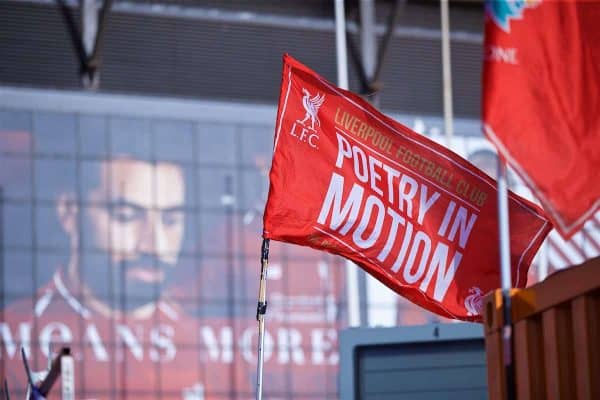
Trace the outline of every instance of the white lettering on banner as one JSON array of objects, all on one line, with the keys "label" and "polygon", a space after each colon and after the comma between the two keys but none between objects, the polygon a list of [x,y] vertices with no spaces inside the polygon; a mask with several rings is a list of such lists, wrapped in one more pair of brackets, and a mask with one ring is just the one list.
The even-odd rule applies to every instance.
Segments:
[{"label": "white lettering on banner", "polygon": [[444,217],[437,234],[442,237],[445,237],[447,229],[451,220],[456,204],[455,202],[451,200],[448,207],[447,208]]},{"label": "white lettering on banner", "polygon": [[[399,274],[406,283],[418,286],[424,292],[431,290],[433,298],[438,301],[443,300],[460,264],[462,253],[439,240],[446,240],[464,250],[477,218],[477,214],[468,210],[449,199],[439,202],[443,195],[424,183],[420,183],[414,178],[391,167],[337,133],[338,152],[335,167],[341,170],[346,160],[351,163],[356,181],[346,183],[347,178],[334,170],[316,222],[342,237],[350,233],[351,245],[360,250],[368,250],[375,247],[381,248],[375,258],[380,262],[390,261],[392,272]],[[437,206],[446,208],[439,230],[431,232],[420,227],[426,226],[430,229],[432,221],[427,222],[427,214]],[[372,191],[366,194],[362,184],[368,185]],[[439,209],[436,215],[442,215]],[[382,233],[387,231],[387,237]]]},{"label": "white lettering on banner", "polygon": [[430,267],[425,278],[420,285],[420,289],[423,291],[427,290],[427,289],[435,271],[437,270],[437,277],[433,296],[435,300],[439,301],[443,300],[462,258],[462,253],[456,251],[449,265],[445,265],[448,258],[448,246],[442,243],[439,243],[436,248],[431,261]]},{"label": "white lettering on banner", "polygon": [[492,61],[504,63],[518,65],[517,54],[517,48],[504,48],[499,46],[487,45],[485,53],[485,57],[486,61]]},{"label": "white lettering on banner", "polygon": [[413,233],[413,225],[408,221],[406,228],[400,251],[392,267],[392,272],[398,272],[403,263],[405,259],[409,244],[411,240]]},{"label": "white lettering on banner", "polygon": [[[468,211],[465,207],[460,206],[458,210],[448,237],[449,241],[454,241],[455,236],[458,229],[460,229],[459,238],[459,246],[464,249],[468,238],[475,222],[477,218],[477,215],[473,214],[468,218]],[[467,222],[467,217],[469,221]]]},{"label": "white lettering on banner", "polygon": [[390,228],[390,232],[388,238],[384,247],[380,253],[377,257],[378,260],[382,262],[386,259],[395,243],[396,236],[399,225],[405,226],[406,222],[404,218],[391,209],[387,208],[387,212],[392,218],[392,224]]},{"label": "white lettering on banner", "polygon": [[[339,361],[339,353],[335,351],[335,346],[337,342],[337,331],[334,329],[315,329],[311,332],[312,362],[315,365],[322,365],[327,363],[329,365],[337,365]],[[326,356],[328,352],[330,356]]]},{"label": "white lettering on banner", "polygon": [[[412,218],[412,201],[416,194],[418,187],[417,181],[410,177],[405,174],[403,174],[400,179],[399,188],[399,212],[405,212],[408,218]],[[406,212],[405,209],[405,203],[406,205]]]},{"label": "white lettering on banner", "polygon": [[[411,247],[410,253],[404,269],[404,278],[407,283],[413,284],[422,278],[425,271],[426,265],[431,249],[431,241],[427,235],[423,231],[418,231],[415,235],[413,244]],[[418,253],[420,256],[420,262],[418,263],[418,267],[414,273],[410,272],[412,271]],[[422,249],[419,248],[422,243]]]},{"label": "white lettering on banner", "polygon": [[[383,165],[383,169],[387,174],[387,182],[388,188],[389,188],[393,187],[393,183],[395,178],[399,178],[400,174],[400,172],[386,165]],[[388,200],[390,204],[394,204],[394,190],[388,190]]]},{"label": "white lettering on banner", "polygon": [[95,325],[90,323],[85,329],[84,338],[84,342],[90,343],[95,356],[96,360],[101,361],[109,361],[109,356],[103,343],[100,335]]},{"label": "white lettering on banner", "polygon": [[[9,326],[7,322],[0,322],[0,336],[2,340],[3,346],[6,351],[8,358],[12,359],[16,356],[17,347]],[[31,323],[20,323],[18,326],[18,332],[17,343],[24,347],[25,352],[28,358],[30,354],[31,332]],[[0,353],[0,359],[4,358],[4,354]]]},{"label": "white lettering on banner", "polygon": [[[383,225],[385,213],[385,207],[382,201],[372,195],[367,198],[363,214],[359,224],[354,232],[352,237],[355,244],[359,247],[364,249],[372,246],[380,235]],[[376,220],[375,225],[370,235],[366,240],[361,237],[369,226],[371,215],[375,206],[377,209]]]},{"label": "white lettering on banner", "polygon": [[47,359],[50,355],[50,343],[71,343],[73,339],[72,333],[69,327],[63,323],[59,322],[52,322],[41,329],[40,333],[39,340],[42,352]]},{"label": "white lettering on banner", "polygon": [[277,330],[278,344],[278,362],[281,364],[288,364],[291,360],[294,364],[303,365],[305,361],[304,353],[302,349],[302,335],[299,330],[290,328],[291,329],[282,329]]},{"label": "white lettering on banner", "polygon": [[116,328],[117,334],[123,341],[123,342],[130,351],[135,358],[139,361],[143,360],[143,349],[137,337],[133,333],[129,327],[125,325],[117,325]]},{"label": "white lettering on banner", "polygon": [[294,122],[290,131],[289,134],[294,137],[300,142],[303,143],[308,144],[311,148],[318,149],[318,145],[319,137],[315,131],[308,129],[302,125],[301,126],[298,122]]},{"label": "white lettering on banner", "polygon": [[[155,361],[167,362],[174,359],[176,355],[176,348],[173,339],[175,332],[174,328],[171,326],[162,324],[150,330],[150,342],[156,347],[151,347],[149,351],[150,360]],[[163,354],[159,351],[159,349],[163,349]]]},{"label": "white lettering on banner", "polygon": [[422,225],[426,214],[440,196],[440,192],[436,192],[427,200],[427,195],[428,189],[426,185],[421,185],[421,191],[420,202],[417,220],[418,224]]},{"label": "white lettering on banner", "polygon": [[381,188],[377,185],[377,181],[381,181],[381,175],[376,172],[375,166],[382,169],[383,164],[378,160],[370,156],[369,161],[369,174],[372,178],[370,184],[371,182],[371,189],[377,193],[381,196],[383,196],[383,192]]},{"label": "white lettering on banner", "polygon": [[[233,333],[231,327],[221,327],[219,335],[220,341],[211,326],[204,326],[200,328],[201,339],[205,342],[211,362],[212,361],[220,361],[226,363],[232,362],[233,358]],[[221,355],[219,359],[219,354]]]},{"label": "white lettering on banner", "polygon": [[344,235],[349,231],[356,222],[362,200],[364,189],[357,184],[354,184],[346,202],[342,208],[342,194],[344,183],[344,178],[340,175],[333,173],[329,188],[325,198],[321,212],[318,218],[320,224],[324,225],[331,208],[333,213],[330,224],[331,229],[337,230],[344,221],[347,220],[346,224],[340,229],[340,233]]},{"label": "white lettering on banner", "polygon": [[[337,365],[340,356],[336,350],[337,332],[332,328],[313,328],[309,329],[287,328],[279,328],[272,331],[265,331],[265,361],[270,361],[282,365],[292,364],[297,365]],[[169,363],[177,358],[176,326],[161,324],[147,329],[148,338],[144,341],[141,326],[116,325],[114,332],[132,355],[134,361]],[[202,361],[213,363],[230,364],[234,362],[234,348],[236,339],[233,328],[227,325],[219,327],[205,325],[199,327],[198,336],[201,348],[206,349]],[[29,351],[31,344],[31,323],[17,323],[18,330],[3,322],[0,326],[1,341],[0,346],[0,358],[17,359],[19,346],[25,346],[28,357],[32,357]],[[112,343],[110,337],[104,337],[94,324],[87,324],[84,329],[82,344],[92,350],[89,358],[102,363],[110,361],[113,356],[116,361],[123,362],[122,346],[108,347],[108,343]],[[72,333],[75,329],[60,321],[54,321],[42,326],[38,339],[40,344],[37,348],[41,355],[48,357],[48,343],[73,344],[74,340]],[[240,334],[237,345],[245,362],[253,365],[256,361],[256,349],[257,332],[254,327],[247,327]],[[80,363],[84,358],[82,350],[76,346],[71,349],[75,360]]]}]

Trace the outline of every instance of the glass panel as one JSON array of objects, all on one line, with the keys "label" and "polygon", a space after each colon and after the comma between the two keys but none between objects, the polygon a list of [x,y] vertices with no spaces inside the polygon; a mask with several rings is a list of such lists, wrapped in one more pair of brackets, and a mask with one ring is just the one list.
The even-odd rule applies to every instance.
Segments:
[{"label": "glass panel", "polygon": [[154,123],[153,127],[155,140],[155,155],[157,160],[167,160],[191,163],[194,158],[193,133],[194,129],[193,124],[189,122],[172,121],[163,120]]},{"label": "glass panel", "polygon": [[59,195],[70,195],[72,199],[73,194],[76,193],[76,161],[72,159],[37,159],[34,161],[35,175],[36,195],[38,199],[55,201]]},{"label": "glass panel", "polygon": [[3,214],[2,219],[3,225],[2,230],[3,228],[2,238],[3,236],[7,248],[14,246],[31,248],[32,244],[32,212],[30,203],[23,203],[19,204],[4,202],[3,207]]},{"label": "glass panel", "polygon": [[246,168],[241,175],[243,199],[240,207],[247,212],[253,212],[261,220],[268,195],[269,183],[267,172],[252,168]]},{"label": "glass panel", "polygon": [[[2,265],[3,273],[3,292],[5,296],[14,300],[19,297],[31,296],[35,288],[33,277],[33,265],[32,256],[28,251],[8,250],[4,250]],[[14,284],[19,281],[19,284]]]},{"label": "glass panel", "polygon": [[143,119],[114,117],[110,119],[110,154],[114,157],[127,156],[149,160],[152,154],[152,150],[150,132],[151,132],[149,120]]},{"label": "glass panel", "polygon": [[231,254],[239,254],[243,249],[240,248],[239,235],[235,227],[239,220],[232,214],[228,214],[212,212],[202,212],[198,216],[200,251],[201,256],[209,256]]},{"label": "glass panel", "polygon": [[185,211],[183,214],[183,218],[184,234],[182,243],[179,249],[180,255],[191,256],[197,254],[199,251],[199,247],[197,235],[196,213],[191,211]]},{"label": "glass panel", "polygon": [[[81,281],[84,285],[92,287],[94,296],[96,296],[110,304],[109,300],[117,297],[110,286],[109,279],[113,275],[112,266],[110,262],[110,253],[102,251],[85,251],[80,253],[80,257],[78,265],[73,266],[77,269]],[[89,282],[94,281],[94,283]]]},{"label": "glass panel", "polygon": [[[198,275],[200,271],[200,267],[196,258],[183,255],[179,257],[176,265],[168,270],[167,282],[164,293],[168,295],[168,297],[174,299],[178,304],[183,300],[196,299],[198,295],[199,282],[200,278]],[[197,303],[193,302],[189,302],[192,308],[184,311],[189,315],[196,312]]]},{"label": "glass panel", "polygon": [[63,278],[67,272],[66,270],[68,265],[69,257],[68,251],[44,250],[40,250],[37,254],[35,273],[35,281],[36,288],[51,288],[53,285],[53,278],[56,273],[60,274]]},{"label": "glass panel", "polygon": [[100,116],[81,115],[79,118],[79,124],[80,150],[82,156],[101,157],[106,157],[108,151],[107,126],[107,121],[106,117]]},{"label": "glass panel", "polygon": [[47,112],[37,112],[34,114],[35,132],[35,149],[38,154],[66,154],[71,155],[75,153],[76,149],[76,119],[74,114]]},{"label": "glass panel", "polygon": [[77,230],[77,234],[81,236],[79,243],[83,244],[83,249],[87,251],[90,250],[96,251],[109,252],[111,247],[111,238],[113,241],[126,240],[123,238],[112,237],[115,233],[110,230],[109,226],[110,222],[109,217],[111,209],[105,204],[96,206],[83,206],[81,216],[80,215],[82,231]]},{"label": "glass panel", "polygon": [[272,154],[274,134],[274,128],[271,126],[246,126],[241,129],[240,135],[242,152],[241,161],[246,165],[256,166],[260,168],[270,165]]},{"label": "glass panel", "polygon": [[3,192],[4,199],[9,199],[28,200],[31,196],[31,163],[30,159],[19,156],[5,155],[0,155],[0,187]]},{"label": "glass panel", "polygon": [[109,182],[109,176],[111,171],[106,167],[107,163],[104,161],[82,161],[79,163],[80,171],[80,181],[78,182],[80,190],[80,196],[79,201],[84,204],[101,205],[106,205],[109,200],[109,196],[111,189],[107,182]]},{"label": "glass panel", "polygon": [[[61,203],[61,205],[49,204],[36,205],[35,225],[37,246],[42,248],[58,250],[59,249],[67,251],[70,247],[69,242],[74,239],[72,229],[77,229],[78,222],[77,217],[77,212],[73,209],[67,210],[63,207],[71,207]],[[62,219],[66,227],[61,226],[61,221],[59,215],[59,208],[63,209],[63,215]]]},{"label": "glass panel", "polygon": [[31,151],[32,135],[31,137],[32,125],[32,113],[27,111],[5,110],[0,110],[0,151],[5,152],[22,154],[26,154]]},{"label": "glass panel", "polygon": [[237,175],[235,170],[231,168],[202,167],[198,169],[198,181],[199,179],[198,192],[199,206],[203,209],[225,210],[231,207],[237,208],[240,201],[238,194]]},{"label": "glass panel", "polygon": [[205,164],[228,165],[234,165],[238,159],[237,150],[236,131],[236,127],[232,125],[203,123],[198,124],[198,138],[197,142],[198,162]]}]

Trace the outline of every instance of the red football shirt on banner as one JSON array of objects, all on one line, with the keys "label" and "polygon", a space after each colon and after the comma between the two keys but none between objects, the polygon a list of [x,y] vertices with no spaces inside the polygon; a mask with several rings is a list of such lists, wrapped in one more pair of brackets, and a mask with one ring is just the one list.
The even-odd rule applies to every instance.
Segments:
[{"label": "red football shirt on banner", "polygon": [[[426,309],[447,317],[472,321],[481,321],[482,296],[500,286],[496,197],[496,183],[484,173],[456,154],[383,115],[355,94],[336,87],[299,62],[286,55],[284,59],[283,77],[274,143],[274,153],[270,175],[270,188],[264,216],[264,237],[308,246],[343,256],[353,261],[393,290]],[[541,210],[531,203],[510,192],[511,255],[513,286],[523,288],[531,260],[551,227]]]},{"label": "red football shirt on banner", "polygon": [[600,32],[597,25],[600,20],[600,3],[583,1],[532,1],[507,4],[504,0],[487,3],[486,10],[483,116],[485,133],[505,159],[519,174],[540,200],[550,219],[563,237],[568,237],[580,230],[584,222],[600,208],[600,187],[597,176],[600,165]]}]

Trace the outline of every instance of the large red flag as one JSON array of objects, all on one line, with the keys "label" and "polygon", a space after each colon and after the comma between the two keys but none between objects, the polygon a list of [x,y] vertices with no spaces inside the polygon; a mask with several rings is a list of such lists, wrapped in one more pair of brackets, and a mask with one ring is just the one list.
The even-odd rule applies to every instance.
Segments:
[{"label": "large red flag", "polygon": [[[307,246],[341,255],[353,261],[393,290],[421,306],[446,317],[476,321],[480,320],[482,296],[500,285],[499,270],[496,182],[456,154],[383,115],[355,94],[336,87],[286,54],[274,143],[274,153],[270,175],[270,188],[264,216],[264,237]],[[551,227],[540,208],[510,192],[511,260],[514,287],[525,287],[530,262]]]},{"label": "large red flag", "polygon": [[486,135],[495,145],[499,152],[518,173],[538,197],[553,223],[563,236],[568,237],[580,230],[585,221],[600,208],[600,111],[600,3],[596,1],[531,1],[489,1],[486,6],[483,121]]}]

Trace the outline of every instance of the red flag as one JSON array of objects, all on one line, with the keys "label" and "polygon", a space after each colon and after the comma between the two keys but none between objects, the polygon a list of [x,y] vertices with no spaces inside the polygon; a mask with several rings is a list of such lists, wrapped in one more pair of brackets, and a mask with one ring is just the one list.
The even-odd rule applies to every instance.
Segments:
[{"label": "red flag", "polygon": [[[274,153],[270,175],[270,188],[264,216],[264,237],[320,249],[348,258],[396,292],[423,307],[446,317],[480,321],[482,296],[500,285],[495,181],[456,154],[383,115],[355,94],[336,87],[299,62],[285,55],[283,74],[274,145]],[[509,200],[510,214],[513,286],[523,288],[531,260],[551,227],[541,211],[534,205],[512,193]]]},{"label": "red flag", "polygon": [[600,3],[581,1],[530,1],[519,2],[489,1],[486,7],[483,120],[486,135],[495,145],[499,152],[531,188],[540,200],[550,219],[564,237],[569,237],[581,229],[582,225],[600,208],[600,186],[597,175],[600,168],[600,57]]}]

